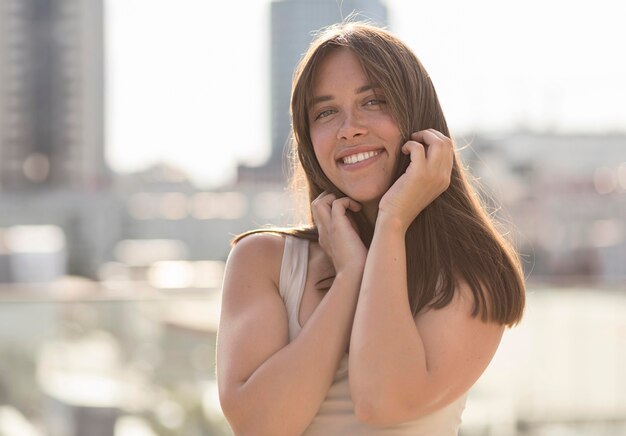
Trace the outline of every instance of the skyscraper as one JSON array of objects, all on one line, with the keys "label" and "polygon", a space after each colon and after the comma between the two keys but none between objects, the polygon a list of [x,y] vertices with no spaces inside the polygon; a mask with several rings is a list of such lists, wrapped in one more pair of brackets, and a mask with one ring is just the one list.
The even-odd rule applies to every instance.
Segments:
[{"label": "skyscraper", "polygon": [[358,18],[365,19],[382,26],[387,25],[387,9],[381,0],[275,0],[271,4],[271,21],[270,25],[271,41],[270,47],[271,53],[270,76],[271,96],[271,156],[267,163],[260,169],[239,168],[239,179],[257,179],[280,182],[284,178],[282,168],[283,155],[290,135],[290,123],[289,108],[293,71],[317,31],[326,26],[339,22],[352,13],[356,13]]},{"label": "skyscraper", "polygon": [[109,177],[104,159],[103,112],[103,0],[2,0],[0,4],[0,191],[27,190],[39,186],[59,188],[78,188],[98,186]]},{"label": "skyscraper", "polygon": [[[0,211],[0,229],[17,225],[54,226],[63,230],[67,251],[67,265],[57,270],[93,277],[103,260],[110,257],[111,246],[119,234],[119,202],[109,187],[112,175],[104,160],[104,83],[103,0],[0,0]],[[10,281],[30,270],[26,268],[18,274],[11,274]],[[13,259],[16,252],[8,252]],[[28,257],[31,252],[20,253]]]}]

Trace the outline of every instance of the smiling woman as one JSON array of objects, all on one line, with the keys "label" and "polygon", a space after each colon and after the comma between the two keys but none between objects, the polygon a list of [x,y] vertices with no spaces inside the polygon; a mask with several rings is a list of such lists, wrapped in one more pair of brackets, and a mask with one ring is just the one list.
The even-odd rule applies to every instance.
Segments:
[{"label": "smiling woman", "polygon": [[391,184],[395,166],[402,143],[402,135],[396,122],[386,107],[384,91],[371,85],[357,57],[349,49],[340,49],[328,54],[319,66],[313,87],[313,97],[311,101],[309,112],[310,133],[314,148],[316,158],[322,170],[334,185],[347,196],[362,204],[367,211],[370,221],[374,222],[380,199]]},{"label": "smiling woman", "polygon": [[363,23],[343,23],[327,29],[313,42],[295,72],[291,101],[296,175],[304,177],[308,189],[311,225],[301,228],[253,231],[237,237],[225,271],[221,320],[218,334],[217,373],[222,408],[236,434],[289,435],[457,435],[467,393],[492,359],[505,327],[520,322],[524,305],[524,284],[515,250],[497,233],[467,179],[458,157],[430,77],[410,49],[389,32]]}]

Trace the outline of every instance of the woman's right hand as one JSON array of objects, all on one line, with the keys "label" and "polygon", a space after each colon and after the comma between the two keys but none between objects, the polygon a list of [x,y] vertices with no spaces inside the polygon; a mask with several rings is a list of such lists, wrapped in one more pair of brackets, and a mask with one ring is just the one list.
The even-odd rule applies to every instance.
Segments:
[{"label": "woman's right hand", "polygon": [[347,269],[354,269],[362,273],[367,255],[367,249],[361,240],[354,224],[347,214],[347,209],[357,213],[362,207],[359,203],[348,197],[337,198],[334,194],[324,191],[311,204],[313,219],[318,229],[320,246],[331,259],[337,274]]},{"label": "woman's right hand", "polygon": [[401,147],[401,152],[410,156],[410,164],[406,170],[392,185],[381,199],[379,203],[379,213],[377,219],[383,221],[387,218],[391,218],[405,232],[420,212],[430,204],[449,187],[454,160],[454,145],[452,140],[440,132],[434,129],[426,129],[412,134],[410,140]]}]

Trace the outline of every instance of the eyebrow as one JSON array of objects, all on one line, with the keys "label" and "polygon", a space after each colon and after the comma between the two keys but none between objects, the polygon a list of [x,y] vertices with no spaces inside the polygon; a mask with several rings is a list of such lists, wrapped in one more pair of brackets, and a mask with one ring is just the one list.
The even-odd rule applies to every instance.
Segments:
[{"label": "eyebrow", "polygon": [[[313,97],[308,107],[310,108],[317,104],[321,102],[328,101],[333,99],[333,96],[327,95],[323,96]],[[359,87],[356,91],[355,94],[360,94],[370,90],[374,88],[374,86],[370,84]]]}]

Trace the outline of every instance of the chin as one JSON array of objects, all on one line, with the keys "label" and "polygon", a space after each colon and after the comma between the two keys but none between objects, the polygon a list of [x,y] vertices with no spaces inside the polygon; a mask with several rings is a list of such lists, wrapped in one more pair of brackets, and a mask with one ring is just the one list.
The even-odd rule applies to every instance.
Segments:
[{"label": "chin", "polygon": [[374,204],[378,205],[383,194],[372,195],[374,194],[354,193],[355,194],[346,193],[346,195],[359,203],[363,205],[368,204]]},{"label": "chin", "polygon": [[372,186],[368,186],[361,189],[348,189],[343,191],[347,196],[360,203],[374,203],[378,204],[383,195],[385,194],[388,189],[387,187],[383,188]]}]

